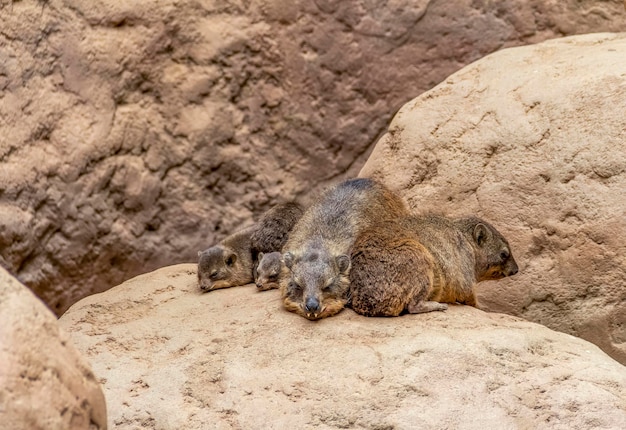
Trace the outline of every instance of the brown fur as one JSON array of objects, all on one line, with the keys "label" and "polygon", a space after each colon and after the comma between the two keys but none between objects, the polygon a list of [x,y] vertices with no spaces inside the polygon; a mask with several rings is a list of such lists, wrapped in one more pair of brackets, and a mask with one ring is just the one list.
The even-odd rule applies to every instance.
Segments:
[{"label": "brown fur", "polygon": [[226,288],[243,285],[253,282],[253,264],[251,252],[250,238],[252,234],[256,229],[256,225],[239,231],[227,237],[216,245],[198,253],[199,260],[198,265],[198,279],[200,288],[206,292],[217,289]]},{"label": "brown fur", "polygon": [[257,228],[251,237],[251,248],[254,265],[253,271],[255,284],[260,291],[278,288],[278,277],[282,268],[282,257],[280,253],[289,236],[290,231],[302,216],[304,209],[296,202],[285,202],[277,205],[268,210],[261,218],[257,224]]},{"label": "brown fur", "polygon": [[352,308],[358,313],[369,316],[396,316],[405,311],[416,313],[445,309],[445,305],[436,302],[460,303],[476,306],[474,285],[482,280],[497,279],[517,273],[518,269],[507,241],[493,226],[476,217],[453,219],[433,215],[405,217],[394,222],[378,223],[360,235],[353,249],[350,293]]},{"label": "brown fur", "polygon": [[256,260],[259,252],[267,253],[276,252],[280,252],[287,241],[291,230],[304,213],[302,206],[295,202],[279,203],[263,214],[257,223],[257,229],[251,236],[251,245],[253,256]]},{"label": "brown fur", "polygon": [[278,289],[279,285],[278,280],[282,270],[283,265],[282,258],[282,254],[279,252],[274,252],[266,253],[260,252],[258,255],[258,265],[255,271],[254,280],[259,291],[263,291],[271,289]]},{"label": "brown fur", "polygon": [[279,282],[285,308],[306,318],[314,320],[334,315],[346,306],[350,268],[350,252],[355,239],[359,233],[376,221],[409,215],[404,200],[381,184],[371,179],[352,179],[338,184],[325,192],[308,208],[293,229],[285,246],[283,255],[284,267]]}]

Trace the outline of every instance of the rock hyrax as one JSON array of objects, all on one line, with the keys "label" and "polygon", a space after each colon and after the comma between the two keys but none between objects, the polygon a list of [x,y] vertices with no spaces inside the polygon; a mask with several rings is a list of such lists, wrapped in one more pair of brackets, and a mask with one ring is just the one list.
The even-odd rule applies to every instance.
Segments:
[{"label": "rock hyrax", "polygon": [[250,239],[253,232],[257,230],[255,225],[236,232],[224,239],[216,245],[198,253],[199,260],[198,265],[198,279],[200,288],[205,292],[217,289],[226,288],[243,285],[253,282],[253,263],[251,251]]},{"label": "rock hyrax", "polygon": [[447,307],[439,302],[460,303],[476,306],[474,286],[477,282],[514,275],[519,270],[507,241],[495,228],[485,221],[475,217],[452,219],[440,216],[427,215],[406,217],[392,222],[383,222],[375,224],[358,237],[352,251],[352,269],[350,279],[350,306],[358,313],[369,316],[396,316],[405,311],[415,313],[443,310]]},{"label": "rock hyrax", "polygon": [[290,231],[301,217],[304,211],[301,205],[293,201],[276,205],[266,212],[257,223],[257,228],[251,237],[252,256],[254,263],[254,281],[260,291],[266,290],[278,287],[277,279],[282,267],[282,257],[280,253],[289,236]]},{"label": "rock hyrax", "polygon": [[378,182],[371,179],[360,178],[344,181],[332,187],[320,195],[306,211],[291,232],[288,240],[284,247],[283,261],[284,265],[279,282],[285,308],[311,320],[332,316],[344,308],[347,298],[350,268],[350,254],[352,246],[357,235],[375,221],[395,218],[408,215],[407,207],[401,198]]},{"label": "rock hyrax", "polygon": [[266,253],[260,252],[258,255],[258,264],[255,270],[254,279],[257,287],[259,291],[263,291],[271,289],[275,289],[279,288],[278,280],[283,266],[282,255],[280,252],[274,252]]}]

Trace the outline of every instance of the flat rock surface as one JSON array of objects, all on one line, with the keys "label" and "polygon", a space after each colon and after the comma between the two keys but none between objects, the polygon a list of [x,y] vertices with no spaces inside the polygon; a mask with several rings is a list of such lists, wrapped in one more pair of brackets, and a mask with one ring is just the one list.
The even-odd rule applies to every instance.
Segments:
[{"label": "flat rock surface", "polygon": [[492,222],[510,242],[521,271],[516,276],[499,281],[478,284],[478,299],[484,309],[520,316],[591,341],[626,365],[626,221],[626,65],[626,33],[575,36],[497,52],[466,67],[436,87],[403,106],[378,144],[359,175],[378,178],[403,194],[413,209],[424,212],[433,211],[453,215],[477,214]]},{"label": "flat rock surface", "polygon": [[59,320],[102,379],[109,409],[109,425],[115,429],[148,428],[154,429],[343,428],[378,429],[486,429],[549,428],[553,429],[622,428],[626,427],[626,368],[586,341],[511,316],[484,312],[471,307],[453,306],[446,312],[388,318],[365,318],[347,309],[335,317],[314,323],[282,309],[278,291],[257,292],[253,285],[201,294],[197,284],[195,264],[169,266],[135,278],[104,293],[87,297],[75,305]]},{"label": "flat rock surface", "polygon": [[67,334],[60,329],[55,316],[32,292],[0,267],[0,429],[13,430],[106,430],[107,424],[105,399],[101,388],[84,357],[76,350]]},{"label": "flat rock surface", "polygon": [[196,254],[248,222],[281,199],[301,196],[329,181],[355,175],[398,107],[469,63],[504,46],[525,44],[569,34],[624,29],[622,2],[587,0],[501,0],[496,7],[487,0],[399,0],[395,1],[277,0],[224,1],[194,0],[46,0],[32,1],[0,0],[0,263],[30,287],[59,315],[81,297],[110,288],[135,275],[168,264],[196,261]]}]

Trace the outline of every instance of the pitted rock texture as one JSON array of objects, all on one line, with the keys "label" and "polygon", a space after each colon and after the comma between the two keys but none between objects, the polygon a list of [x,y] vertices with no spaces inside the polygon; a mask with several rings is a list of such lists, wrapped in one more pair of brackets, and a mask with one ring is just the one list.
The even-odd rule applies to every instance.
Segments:
[{"label": "pitted rock texture", "polygon": [[450,215],[476,214],[492,222],[508,239],[521,270],[516,276],[499,281],[478,284],[478,299],[483,309],[516,315],[589,340],[626,365],[626,249],[626,201],[623,195],[626,185],[626,34],[598,34],[571,37],[495,53],[463,69],[438,86],[405,105],[394,118],[386,135],[382,137],[360,174],[378,178],[403,194],[414,210],[443,212]]},{"label": "pitted rock texture", "polygon": [[46,301],[58,315],[81,296],[106,289],[136,274],[167,264],[195,261],[197,251],[212,245],[283,197],[289,199],[336,178],[356,175],[372,146],[400,106],[466,64],[502,47],[530,43],[561,35],[622,29],[623,6],[619,1],[570,0],[555,2],[517,0],[494,2],[473,0],[370,2],[257,0],[247,1],[148,0],[144,1],[90,0],[6,1],[0,1],[0,224],[0,262]]},{"label": "pitted rock texture", "polygon": [[60,318],[60,323],[103,378],[111,428],[190,429],[216,428],[321,429],[349,428],[362,429],[423,429],[548,428],[552,429],[619,428],[626,426],[626,369],[589,342],[508,315],[488,313],[466,306],[452,306],[445,312],[387,318],[366,318],[346,309],[336,316],[313,323],[282,308],[278,290],[259,292],[251,285],[200,294],[193,264],[167,267],[133,279],[104,293],[82,299]]},{"label": "pitted rock texture", "polygon": [[56,318],[35,295],[0,267],[0,429],[15,430],[106,430],[107,424],[105,399],[100,385],[83,356],[79,354],[65,332],[60,329]]}]

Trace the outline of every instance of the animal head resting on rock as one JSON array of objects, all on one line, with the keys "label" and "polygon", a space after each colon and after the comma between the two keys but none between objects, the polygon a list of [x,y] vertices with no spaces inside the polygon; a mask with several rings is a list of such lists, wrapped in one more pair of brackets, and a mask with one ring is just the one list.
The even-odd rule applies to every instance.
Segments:
[{"label": "animal head resting on rock", "polygon": [[345,307],[350,265],[350,259],[348,255],[333,256],[330,252],[319,244],[314,244],[301,256],[297,257],[288,251],[283,257],[285,267],[292,271],[291,277],[287,285],[284,302],[287,309],[311,320],[315,320],[334,315]]},{"label": "animal head resting on rock", "polygon": [[464,233],[471,238],[471,243],[474,249],[475,255],[475,266],[476,282],[487,280],[495,280],[514,275],[518,272],[518,266],[513,256],[507,240],[490,224],[479,218],[471,216],[458,219],[455,222]]},{"label": "animal head resting on rock", "polygon": [[250,227],[239,231],[229,236],[216,245],[198,253],[198,280],[200,288],[205,292],[223,288],[244,285],[253,282],[253,265],[250,244],[250,236],[255,231],[255,227]]}]

